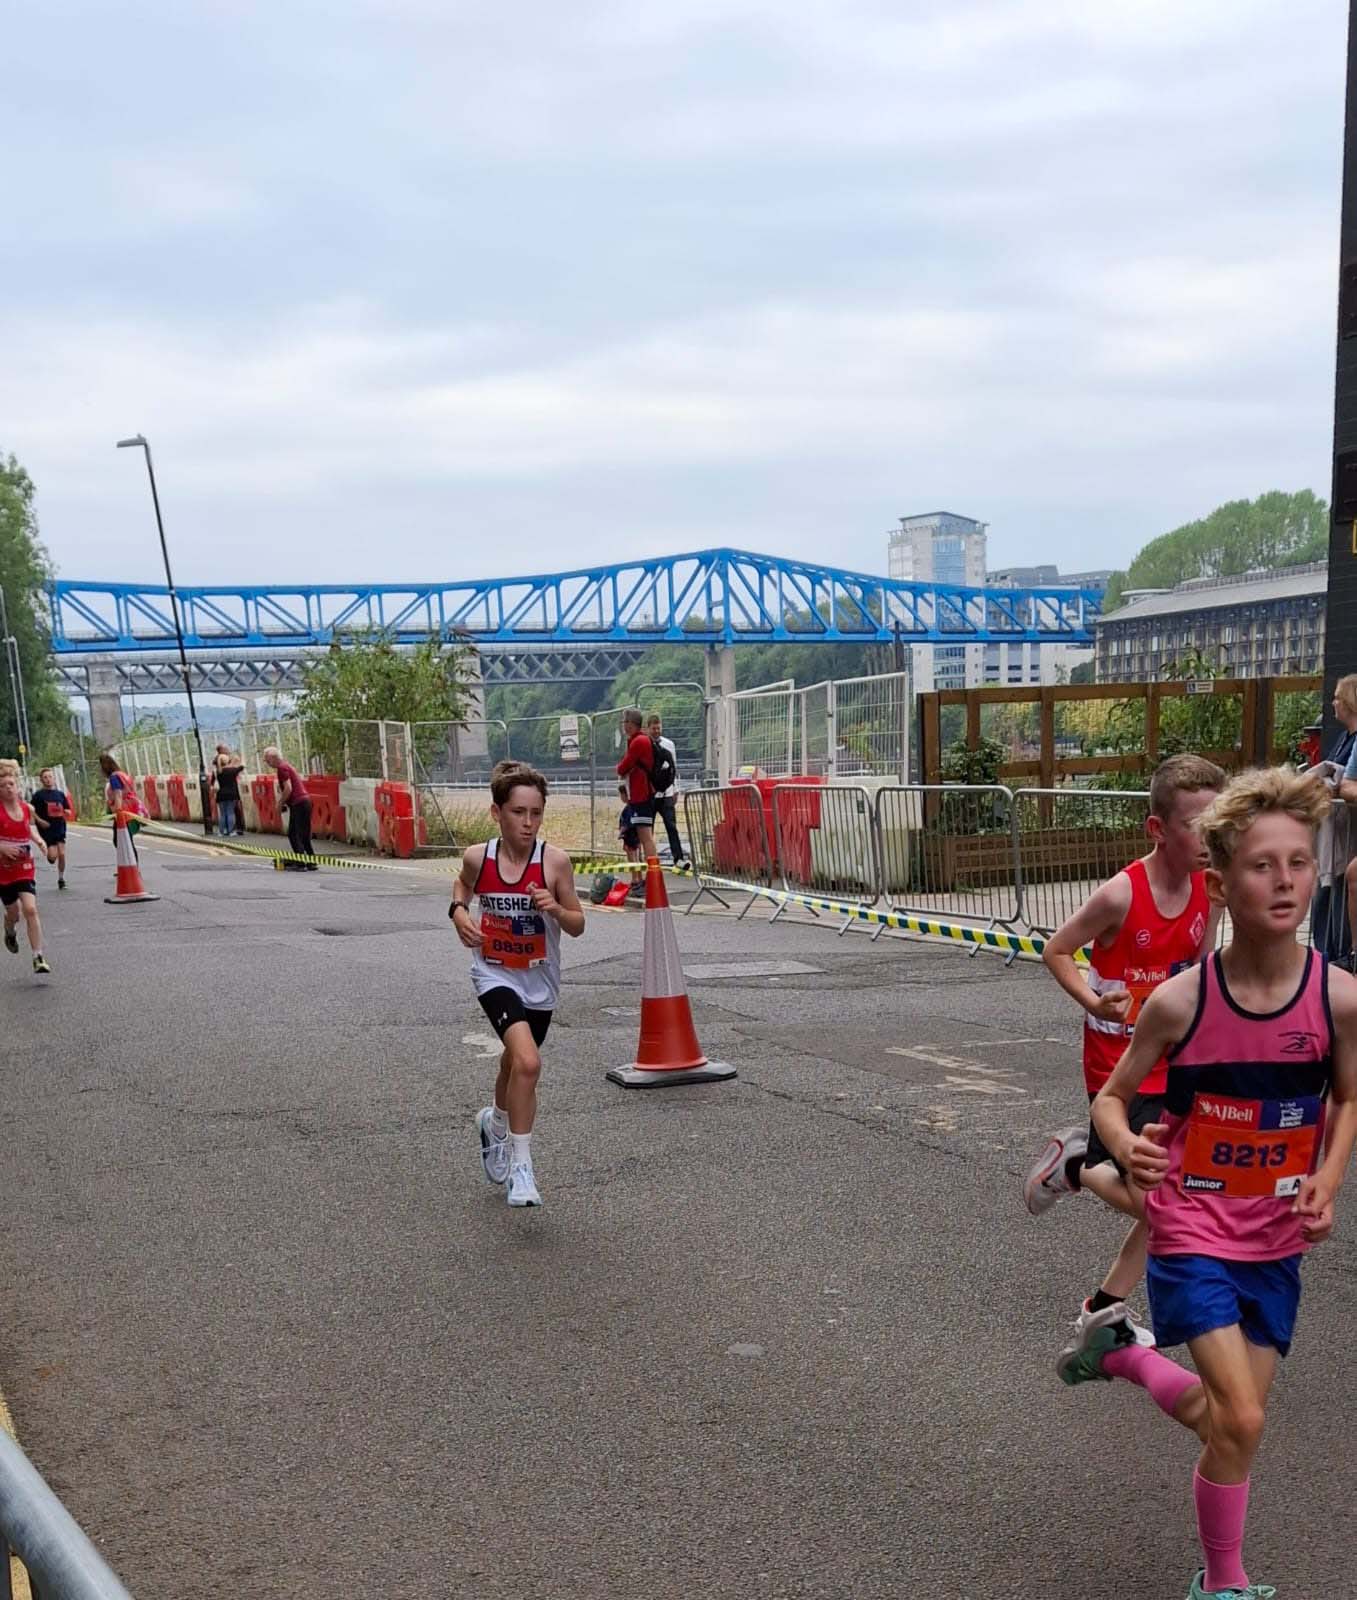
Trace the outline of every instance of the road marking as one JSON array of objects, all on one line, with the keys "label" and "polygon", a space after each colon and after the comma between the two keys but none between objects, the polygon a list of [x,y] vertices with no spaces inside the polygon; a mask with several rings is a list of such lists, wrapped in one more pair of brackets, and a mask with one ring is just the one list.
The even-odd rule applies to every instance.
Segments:
[{"label": "road marking", "polygon": [[491,1059],[501,1055],[504,1047],[501,1041],[495,1036],[481,1033],[471,1033],[462,1036],[462,1044],[471,1047],[479,1047],[481,1054],[475,1059]]}]

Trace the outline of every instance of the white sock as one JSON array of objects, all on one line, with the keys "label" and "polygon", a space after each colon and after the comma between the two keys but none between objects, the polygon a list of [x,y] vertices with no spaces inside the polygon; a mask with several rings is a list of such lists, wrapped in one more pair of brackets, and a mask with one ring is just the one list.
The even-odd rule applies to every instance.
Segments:
[{"label": "white sock", "polygon": [[508,1135],[509,1129],[507,1114],[497,1103],[493,1103],[490,1128],[492,1135],[495,1139],[502,1139]]},{"label": "white sock", "polygon": [[526,1163],[531,1164],[530,1142],[532,1134],[517,1134],[510,1132],[509,1136],[510,1144],[510,1158],[511,1164]]}]

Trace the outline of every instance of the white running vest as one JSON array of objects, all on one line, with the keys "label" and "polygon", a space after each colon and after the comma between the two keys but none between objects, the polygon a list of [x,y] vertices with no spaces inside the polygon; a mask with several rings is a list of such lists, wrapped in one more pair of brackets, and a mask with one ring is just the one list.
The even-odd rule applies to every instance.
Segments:
[{"label": "white running vest", "polygon": [[539,840],[520,879],[507,883],[500,874],[497,860],[499,840],[490,840],[473,890],[480,907],[480,929],[485,943],[472,956],[472,982],[477,995],[505,986],[516,992],[527,1010],[554,1010],[560,986],[560,929],[556,919],[536,912],[529,894],[534,887],[545,887],[544,843]]}]

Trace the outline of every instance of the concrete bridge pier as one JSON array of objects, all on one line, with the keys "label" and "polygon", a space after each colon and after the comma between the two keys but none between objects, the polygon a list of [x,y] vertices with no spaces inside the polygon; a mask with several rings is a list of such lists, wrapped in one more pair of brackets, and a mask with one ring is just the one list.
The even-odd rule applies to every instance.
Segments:
[{"label": "concrete bridge pier", "polygon": [[734,647],[726,645],[707,647],[704,652],[705,674],[705,692],[709,710],[706,720],[706,740],[705,765],[708,770],[716,772],[722,785],[729,780],[731,755],[726,724],[728,697],[734,694],[736,685]]},{"label": "concrete bridge pier", "polygon": [[90,709],[92,738],[105,750],[118,742],[123,735],[124,727],[121,700],[122,685],[118,669],[114,665],[90,663],[86,668],[87,686],[86,691]]}]

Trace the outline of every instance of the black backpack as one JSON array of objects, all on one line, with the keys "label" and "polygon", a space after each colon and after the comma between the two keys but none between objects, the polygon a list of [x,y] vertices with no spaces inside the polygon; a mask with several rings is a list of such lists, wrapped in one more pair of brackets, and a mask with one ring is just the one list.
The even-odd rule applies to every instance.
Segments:
[{"label": "black backpack", "polygon": [[659,739],[651,735],[652,755],[652,763],[649,776],[653,796],[663,795],[677,783],[677,770],[675,761],[669,750],[662,745]]}]

